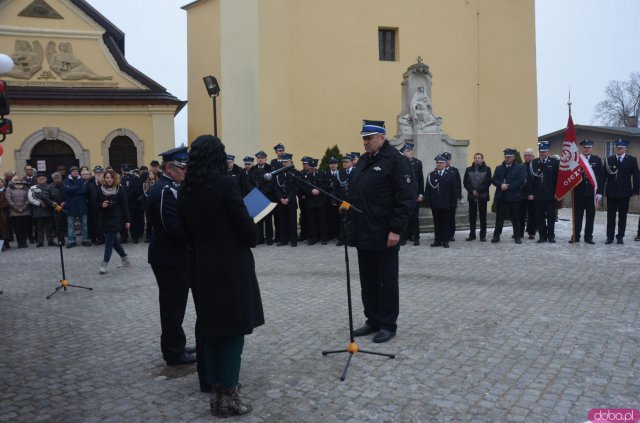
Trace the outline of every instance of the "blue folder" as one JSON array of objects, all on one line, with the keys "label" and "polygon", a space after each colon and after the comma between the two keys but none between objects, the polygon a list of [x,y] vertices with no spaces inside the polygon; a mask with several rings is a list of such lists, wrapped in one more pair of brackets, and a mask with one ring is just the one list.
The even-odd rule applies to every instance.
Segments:
[{"label": "blue folder", "polygon": [[269,200],[265,195],[260,192],[258,188],[254,188],[252,191],[247,194],[244,198],[244,202],[250,215],[256,223],[263,219],[265,217],[275,208],[277,204],[269,201]]}]

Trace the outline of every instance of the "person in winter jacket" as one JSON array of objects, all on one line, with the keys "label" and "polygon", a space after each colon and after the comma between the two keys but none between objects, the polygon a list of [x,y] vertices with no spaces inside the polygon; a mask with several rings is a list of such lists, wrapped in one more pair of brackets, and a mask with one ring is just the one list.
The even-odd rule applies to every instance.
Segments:
[{"label": "person in winter jacket", "polygon": [[11,223],[17,239],[18,244],[18,248],[27,248],[27,240],[30,229],[31,221],[31,209],[29,204],[27,195],[29,186],[27,182],[22,181],[19,176],[14,176],[8,187],[6,194],[6,199],[9,205],[9,215],[11,219]]},{"label": "person in winter jacket", "polygon": [[78,167],[72,166],[68,177],[63,181],[63,188],[66,200],[66,206],[65,208],[67,216],[68,236],[67,248],[72,248],[76,246],[75,222],[78,217],[81,223],[82,246],[91,246],[88,236],[88,217],[87,194],[88,192],[87,181],[80,177]]},{"label": "person in winter jacket", "polygon": [[96,202],[94,206],[97,208],[99,217],[104,231],[105,245],[104,255],[99,272],[101,274],[107,274],[107,267],[114,249],[122,259],[122,263],[117,267],[129,267],[130,263],[128,257],[117,238],[118,234],[123,228],[128,229],[130,225],[130,219],[125,192],[120,188],[120,176],[113,170],[104,171],[103,182],[96,196]]},{"label": "person in winter jacket", "polygon": [[44,237],[46,235],[49,246],[55,246],[51,229],[52,219],[51,210],[46,200],[50,200],[50,193],[47,181],[47,177],[45,172],[38,172],[36,181],[38,182],[29,188],[28,195],[29,202],[32,206],[32,218],[35,222],[37,229],[37,243],[36,247],[42,247],[44,242]]}]

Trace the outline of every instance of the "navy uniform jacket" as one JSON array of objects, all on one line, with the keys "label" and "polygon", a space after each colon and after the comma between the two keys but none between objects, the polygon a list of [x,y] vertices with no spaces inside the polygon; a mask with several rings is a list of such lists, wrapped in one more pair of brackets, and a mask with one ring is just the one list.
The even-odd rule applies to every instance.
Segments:
[{"label": "navy uniform jacket", "polygon": [[[588,161],[595,175],[598,186],[597,194],[602,194],[604,181],[604,170],[602,161],[599,156],[589,155]],[[594,198],[594,188],[591,184],[586,176],[583,172],[580,166],[580,170],[582,173],[582,181],[574,188],[574,194],[579,197]]]},{"label": "navy uniform jacket", "polygon": [[176,267],[187,267],[187,241],[179,220],[177,210],[177,202],[179,187],[173,180],[166,175],[162,175],[154,185],[150,188],[147,200],[147,215],[153,227],[153,231],[148,250],[148,262],[153,266]]},{"label": "navy uniform jacket", "polygon": [[418,186],[418,195],[423,195],[423,197],[425,193],[424,186],[425,188],[425,183],[423,169],[423,165],[420,159],[413,158],[409,159],[409,160],[413,168],[416,179]]},{"label": "navy uniform jacket", "polygon": [[534,201],[542,201],[555,200],[555,195],[560,161],[554,158],[550,157],[546,159],[546,163],[543,163],[540,158],[533,159],[530,165],[533,170],[533,178],[530,195],[534,195]]},{"label": "navy uniform jacket", "polygon": [[[313,188],[307,184],[301,183],[300,192],[303,192],[305,197],[305,208],[321,208],[326,206],[328,199],[326,195],[321,192],[319,195],[313,195],[312,192]],[[328,192],[330,184],[329,178],[325,171],[317,170],[314,172],[307,172],[305,179],[312,184],[317,186],[323,190]]]},{"label": "navy uniform jacket", "polygon": [[408,160],[386,141],[376,155],[366,153],[362,155],[357,165],[351,173],[349,183],[350,195],[353,205],[362,211],[362,213],[351,210],[348,216],[348,230],[349,242],[354,244],[362,250],[375,251],[393,251],[399,249],[399,244],[391,249],[387,248],[388,235],[390,231],[400,235],[407,227],[410,219],[414,212],[418,190],[417,184],[413,169]]},{"label": "navy uniform jacket", "polygon": [[140,205],[138,200],[142,194],[142,182],[140,178],[132,174],[129,174],[122,177],[121,186],[124,191],[126,196],[129,209],[137,209]]},{"label": "navy uniform jacket", "polygon": [[445,169],[445,173],[446,172],[452,173],[455,177],[454,178],[454,186],[456,199],[461,199],[463,198],[462,193],[462,186],[461,177],[459,171],[456,167],[450,166],[449,166]]},{"label": "navy uniform jacket", "polygon": [[349,180],[351,175],[354,171],[353,166],[349,172],[345,169],[339,169],[334,177],[332,176],[333,183],[333,187],[334,195],[340,199],[344,201],[348,201],[349,197]]},{"label": "navy uniform jacket", "polygon": [[273,178],[275,181],[275,201],[281,206],[280,199],[289,199],[288,207],[298,208],[297,204],[298,182],[296,178],[289,173],[292,172],[297,172],[294,168],[289,171],[285,171],[278,174]]},{"label": "navy uniform jacket", "polygon": [[[522,191],[525,180],[525,171],[523,165],[514,163],[508,169],[504,161],[502,164],[496,167],[492,182],[495,187],[496,185],[495,200],[498,201],[515,202],[523,200],[523,191]],[[500,188],[502,183],[506,183],[510,185],[507,191],[502,191]]]},{"label": "navy uniform jacket", "polygon": [[262,194],[272,201],[274,200],[274,177],[270,180],[264,179],[264,175],[272,171],[274,169],[268,163],[263,165],[257,165],[253,166],[249,172],[249,182],[251,186],[259,189]]},{"label": "navy uniform jacket", "polygon": [[457,195],[456,179],[457,175],[453,172],[445,170],[441,176],[437,169],[427,175],[427,182],[424,190],[425,194],[425,199],[427,207],[434,209],[447,209],[456,207],[458,198]]},{"label": "navy uniform jacket", "polygon": [[637,160],[634,156],[630,156],[629,154],[625,154],[624,160],[620,163],[615,155],[607,157],[605,165],[606,179],[605,183],[606,185],[605,193],[607,197],[615,197],[617,198],[630,197],[635,194],[639,194],[640,186],[640,177]]}]

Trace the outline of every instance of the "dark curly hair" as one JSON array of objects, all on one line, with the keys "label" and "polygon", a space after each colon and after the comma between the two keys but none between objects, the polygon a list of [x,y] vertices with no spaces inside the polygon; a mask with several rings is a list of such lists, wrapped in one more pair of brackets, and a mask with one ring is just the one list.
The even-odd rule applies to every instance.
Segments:
[{"label": "dark curly hair", "polygon": [[201,135],[192,142],[189,157],[187,174],[181,190],[181,195],[189,196],[197,192],[204,190],[213,183],[217,176],[224,172],[227,167],[225,147],[221,140],[217,137],[212,135]]}]

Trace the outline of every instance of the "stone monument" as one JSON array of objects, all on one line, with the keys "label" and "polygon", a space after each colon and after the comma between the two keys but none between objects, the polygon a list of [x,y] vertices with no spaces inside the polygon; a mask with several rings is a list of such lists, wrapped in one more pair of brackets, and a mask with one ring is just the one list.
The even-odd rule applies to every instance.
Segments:
[{"label": "stone monument", "polygon": [[[467,166],[467,150],[470,140],[453,140],[443,131],[443,118],[435,115],[433,111],[431,90],[432,84],[432,75],[428,65],[424,63],[422,58],[418,57],[416,63],[408,67],[407,71],[403,75],[403,80],[401,84],[402,94],[402,109],[397,119],[398,129],[396,136],[390,141],[395,148],[399,149],[407,142],[414,144],[414,156],[422,161],[424,177],[435,168],[434,156],[446,151],[452,155],[452,166],[457,167],[462,177]],[[463,198],[459,203],[456,214],[457,229],[468,228],[468,207],[466,199],[466,192],[463,188]],[[433,222],[430,210],[420,207],[420,227],[422,232],[433,230]]]},{"label": "stone monument", "polygon": [[443,118],[435,115],[433,111],[431,90],[432,84],[432,75],[428,65],[424,63],[422,58],[418,57],[416,63],[408,67],[407,71],[403,75],[403,80],[401,84],[402,94],[402,109],[397,119],[398,125],[398,132],[391,142],[393,146],[399,149],[407,142],[413,143],[415,157],[423,161],[425,175],[435,167],[434,158],[437,154],[447,151],[452,154],[452,165],[463,171],[467,165],[467,148],[470,140],[453,140],[443,130]]}]

